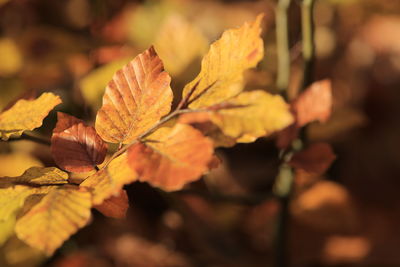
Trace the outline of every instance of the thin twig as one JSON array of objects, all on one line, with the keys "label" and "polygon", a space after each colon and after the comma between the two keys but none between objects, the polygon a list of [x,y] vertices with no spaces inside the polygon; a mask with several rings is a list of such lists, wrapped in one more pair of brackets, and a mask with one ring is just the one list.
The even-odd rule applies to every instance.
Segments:
[{"label": "thin twig", "polygon": [[301,5],[302,23],[302,45],[304,66],[303,69],[303,79],[302,86],[301,90],[303,90],[311,84],[312,80],[312,76],[314,61],[315,52],[314,37],[314,29],[313,12],[314,0],[303,0]]},{"label": "thin twig", "polygon": [[12,138],[9,139],[8,142],[13,142],[17,141],[26,140],[34,142],[40,144],[49,146],[51,145],[51,141],[50,140],[45,138],[45,137],[34,136],[26,133],[23,133],[20,137]]}]

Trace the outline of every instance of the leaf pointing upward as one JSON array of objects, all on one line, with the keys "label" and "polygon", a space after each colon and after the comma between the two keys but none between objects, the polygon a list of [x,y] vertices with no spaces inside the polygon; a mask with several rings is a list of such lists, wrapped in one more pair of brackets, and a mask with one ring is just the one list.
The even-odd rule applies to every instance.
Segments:
[{"label": "leaf pointing upward", "polygon": [[204,107],[219,103],[228,99],[236,95],[242,91],[243,87],[243,72],[248,69],[256,66],[263,56],[263,42],[260,36],[262,15],[259,15],[253,23],[245,23],[242,27],[225,31],[220,39],[212,44],[209,51],[202,61],[201,66],[201,71],[197,77],[191,82],[185,86],[183,93],[183,98],[188,98],[190,104],[189,107],[194,108]]},{"label": "leaf pointing upward", "polygon": [[95,127],[100,136],[107,142],[116,143],[129,143],[156,123],[159,119],[170,111],[172,99],[172,91],[170,87],[170,75],[164,71],[162,62],[156,53],[153,47],[140,54],[115,74],[112,80],[107,87],[103,99],[103,105],[97,114]]}]

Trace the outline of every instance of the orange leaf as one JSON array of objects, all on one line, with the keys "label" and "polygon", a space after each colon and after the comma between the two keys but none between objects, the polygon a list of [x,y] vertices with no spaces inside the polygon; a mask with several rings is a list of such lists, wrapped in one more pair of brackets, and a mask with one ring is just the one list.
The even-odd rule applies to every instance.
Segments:
[{"label": "orange leaf", "polygon": [[295,154],[290,161],[290,165],[296,168],[302,169],[310,173],[323,174],[330,166],[336,157],[330,145],[326,143],[314,143],[304,150]]},{"label": "orange leaf", "polygon": [[101,109],[98,111],[96,119],[96,129],[99,134],[105,141],[115,143],[129,143],[156,123],[159,119],[170,111],[172,99],[172,91],[170,87],[170,77],[168,73],[164,71],[163,64],[152,46],[147,50],[133,59],[132,61],[116,73],[106,88]]},{"label": "orange leaf", "polygon": [[94,206],[94,207],[104,215],[108,217],[117,218],[121,219],[126,217],[126,213],[128,208],[129,208],[129,202],[127,194],[125,190],[121,190],[118,195],[114,195],[107,199],[100,205]]},{"label": "orange leaf", "polygon": [[213,157],[213,145],[211,141],[202,135],[199,131],[188,125],[182,124],[177,124],[172,128],[162,128],[149,136],[150,142],[133,145],[128,151],[128,161],[131,168],[137,172],[140,181],[144,181],[148,182],[154,186],[159,187],[167,191],[179,190],[187,183],[198,179],[202,174],[208,170],[208,165]]},{"label": "orange leaf", "polygon": [[51,140],[51,151],[54,159],[58,166],[68,171],[75,172],[87,172],[93,170],[95,165],[97,165],[103,162],[105,158],[107,150],[107,144],[102,140],[93,127],[84,125],[83,121],[64,113],[58,112],[58,121],[56,127],[53,131],[53,134]]},{"label": "orange leaf", "polygon": [[296,115],[296,123],[299,128],[307,124],[316,120],[322,122],[326,122],[330,116],[331,112],[332,104],[332,94],[331,81],[327,79],[315,82],[305,91],[293,102],[292,107]]}]

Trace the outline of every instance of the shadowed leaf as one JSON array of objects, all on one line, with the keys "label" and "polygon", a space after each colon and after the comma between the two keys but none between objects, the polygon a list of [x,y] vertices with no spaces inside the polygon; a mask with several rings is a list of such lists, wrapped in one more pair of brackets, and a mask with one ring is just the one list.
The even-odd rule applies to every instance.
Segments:
[{"label": "shadowed leaf", "polygon": [[96,165],[100,164],[104,161],[107,151],[107,145],[96,132],[95,127],[87,126],[80,120],[72,116],[59,112],[58,115],[58,121],[53,133],[51,140],[51,152],[56,163],[63,169],[73,172],[87,172],[93,170]]},{"label": "shadowed leaf", "polygon": [[114,195],[107,199],[100,205],[94,206],[94,208],[101,212],[104,215],[108,217],[116,218],[121,219],[126,217],[126,213],[128,208],[129,208],[129,202],[127,194],[125,190],[120,190],[120,192],[116,195]]}]

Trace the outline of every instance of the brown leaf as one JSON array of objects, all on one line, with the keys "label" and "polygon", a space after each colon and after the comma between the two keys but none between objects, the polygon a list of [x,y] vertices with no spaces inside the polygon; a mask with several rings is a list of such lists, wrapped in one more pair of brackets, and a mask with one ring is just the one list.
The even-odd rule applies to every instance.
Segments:
[{"label": "brown leaf", "polygon": [[295,168],[302,169],[309,173],[322,174],[328,169],[336,157],[330,145],[326,143],[314,143],[304,150],[297,153],[293,156],[289,164]]},{"label": "brown leaf", "polygon": [[213,157],[213,146],[212,141],[202,135],[199,131],[188,125],[182,124],[177,124],[172,128],[163,127],[148,137],[153,142],[139,143],[131,147],[128,151],[128,162],[132,169],[137,172],[140,181],[144,181],[148,182],[154,186],[159,187],[167,191],[179,190],[187,183],[197,180],[202,174],[208,170],[208,166]]},{"label": "brown leaf", "polygon": [[126,217],[126,213],[128,208],[129,208],[129,200],[127,194],[125,190],[121,190],[118,195],[114,195],[107,199],[101,204],[93,207],[96,209],[106,216],[109,217],[121,219]]},{"label": "brown leaf", "polygon": [[116,143],[121,143],[128,144],[155,124],[159,119],[170,111],[172,99],[172,91],[170,87],[170,77],[168,73],[164,71],[163,64],[153,47],[147,50],[136,57],[129,63],[116,73],[106,88],[103,100],[103,105],[97,114],[95,127],[100,136],[107,142]]},{"label": "brown leaf", "polygon": [[102,163],[105,158],[107,150],[107,144],[102,140],[93,127],[84,125],[83,121],[64,113],[58,112],[58,121],[56,127],[53,131],[53,134],[51,140],[51,151],[54,159],[58,166],[68,171],[75,172],[87,172],[93,170],[95,166]]},{"label": "brown leaf", "polygon": [[296,115],[296,123],[299,128],[307,124],[316,120],[322,122],[326,122],[330,116],[332,107],[332,94],[331,81],[327,79],[315,82],[312,84],[293,102],[292,107]]}]

